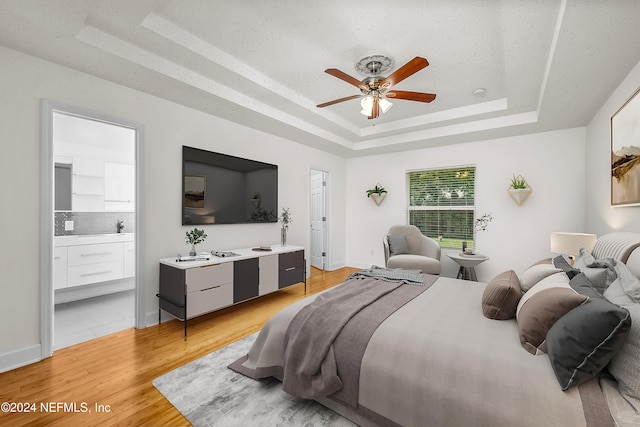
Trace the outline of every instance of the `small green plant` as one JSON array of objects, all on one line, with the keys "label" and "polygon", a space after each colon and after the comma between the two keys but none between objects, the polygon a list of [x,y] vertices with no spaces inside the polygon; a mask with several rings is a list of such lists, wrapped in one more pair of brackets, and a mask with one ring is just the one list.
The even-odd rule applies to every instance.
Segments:
[{"label": "small green plant", "polygon": [[374,194],[381,195],[384,193],[387,193],[387,190],[382,187],[378,184],[372,189],[366,190],[367,196],[368,197],[372,197],[370,196]]},{"label": "small green plant", "polygon": [[277,220],[283,224],[283,228],[288,228],[289,223],[293,222],[292,221],[291,214],[289,208],[283,208],[281,217]]},{"label": "small green plant", "polygon": [[513,175],[512,179],[511,180],[511,186],[509,186],[513,189],[525,189],[529,187],[528,183],[526,181],[522,175],[518,175],[518,176]]},{"label": "small green plant", "polygon": [[204,230],[200,230],[196,228],[192,229],[194,230],[188,231],[186,233],[186,243],[193,245],[196,245],[205,241],[207,235]]},{"label": "small green plant", "polygon": [[477,232],[486,231],[487,228],[489,224],[493,219],[493,215],[489,213],[485,213],[480,217],[476,218],[475,223],[475,231]]}]

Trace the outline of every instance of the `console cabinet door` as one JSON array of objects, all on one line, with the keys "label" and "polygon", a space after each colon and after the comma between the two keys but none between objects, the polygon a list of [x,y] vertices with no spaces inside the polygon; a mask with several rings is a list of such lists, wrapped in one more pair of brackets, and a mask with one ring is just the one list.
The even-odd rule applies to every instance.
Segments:
[{"label": "console cabinet door", "polygon": [[233,302],[235,303],[259,296],[259,263],[258,258],[250,258],[252,259],[241,260],[233,262]]},{"label": "console cabinet door", "polygon": [[259,294],[262,295],[276,291],[279,289],[278,282],[278,255],[269,255],[259,257],[259,266],[260,270],[259,275]]},{"label": "console cabinet door", "polygon": [[279,289],[304,281],[304,251],[297,251],[295,252],[285,253],[279,254]]},{"label": "console cabinet door", "polygon": [[185,320],[186,316],[186,312],[185,308],[186,302],[186,289],[185,270],[183,270],[162,264],[160,264],[159,296],[161,296],[159,303],[160,308],[170,313],[181,320]]}]

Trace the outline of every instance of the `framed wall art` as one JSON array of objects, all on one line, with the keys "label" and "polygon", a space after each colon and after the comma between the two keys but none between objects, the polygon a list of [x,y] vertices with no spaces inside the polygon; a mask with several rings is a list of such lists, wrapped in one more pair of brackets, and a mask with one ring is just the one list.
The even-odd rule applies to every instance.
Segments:
[{"label": "framed wall art", "polygon": [[640,94],[640,88],[611,116],[611,206],[640,206]]}]

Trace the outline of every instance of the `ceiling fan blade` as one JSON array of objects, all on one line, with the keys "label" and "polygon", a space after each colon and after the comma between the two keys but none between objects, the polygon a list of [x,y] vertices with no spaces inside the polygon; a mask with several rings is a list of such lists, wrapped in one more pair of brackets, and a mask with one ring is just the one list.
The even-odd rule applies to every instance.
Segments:
[{"label": "ceiling fan blade", "polygon": [[394,72],[380,83],[380,87],[387,87],[396,84],[424,68],[429,65],[428,61],[424,58],[420,57],[416,57],[404,65]]},{"label": "ceiling fan blade", "polygon": [[359,88],[359,89],[368,91],[370,89],[359,80],[337,69],[326,69],[325,72],[350,84]]},{"label": "ceiling fan blade", "polygon": [[408,100],[428,103],[433,101],[436,97],[436,94],[424,93],[420,92],[402,91],[393,90],[386,93],[385,95],[387,98]]},{"label": "ceiling fan blade", "polygon": [[317,105],[317,108],[321,108],[332,105],[338,103],[358,98],[360,98],[364,95],[354,95],[350,96],[338,99],[320,104]]}]

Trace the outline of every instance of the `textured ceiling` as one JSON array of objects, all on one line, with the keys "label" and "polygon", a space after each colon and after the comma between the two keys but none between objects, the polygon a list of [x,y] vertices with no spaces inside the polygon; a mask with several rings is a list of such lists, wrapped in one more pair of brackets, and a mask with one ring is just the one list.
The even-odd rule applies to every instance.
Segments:
[{"label": "textured ceiling", "polygon": [[[395,2],[376,0],[280,1],[248,0],[224,1],[198,0],[0,0],[0,44],[234,121],[340,155],[352,156],[439,145],[586,125],[595,112],[640,58],[640,27],[636,22],[640,12],[640,2],[633,0],[520,0],[407,0]],[[361,115],[357,99],[318,109],[316,104],[360,93],[357,88],[323,72],[333,67],[362,80],[354,66],[361,58],[373,55],[393,57],[397,68],[416,56],[426,57],[431,65],[396,85],[395,89],[438,94],[431,104],[399,100],[379,118],[372,121]],[[474,96],[474,89],[485,88],[485,96]]]}]

